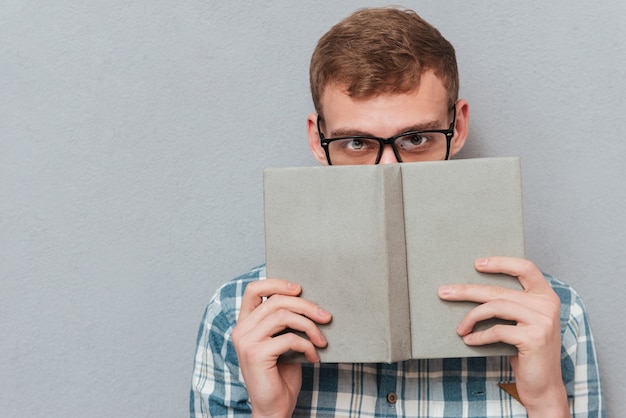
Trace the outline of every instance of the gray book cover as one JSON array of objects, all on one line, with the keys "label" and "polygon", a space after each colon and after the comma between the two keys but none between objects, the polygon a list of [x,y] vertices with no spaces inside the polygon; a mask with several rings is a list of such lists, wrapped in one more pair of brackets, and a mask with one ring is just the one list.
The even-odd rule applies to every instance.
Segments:
[{"label": "gray book cover", "polygon": [[[371,166],[348,166],[277,168],[264,170],[264,191],[267,276],[299,282],[303,289],[302,296],[322,306],[333,314],[332,323],[320,326],[329,343],[320,353],[322,362],[392,362],[414,358],[462,357],[515,354],[515,348],[504,344],[476,347],[466,346],[455,330],[462,317],[475,304],[444,302],[437,297],[437,289],[440,285],[458,283],[485,283],[520,288],[517,279],[503,275],[487,275],[476,272],[473,266],[474,258],[492,255],[524,257],[522,200],[520,166],[519,158],[478,159]],[[302,361],[302,355],[293,353],[284,359]]]}]

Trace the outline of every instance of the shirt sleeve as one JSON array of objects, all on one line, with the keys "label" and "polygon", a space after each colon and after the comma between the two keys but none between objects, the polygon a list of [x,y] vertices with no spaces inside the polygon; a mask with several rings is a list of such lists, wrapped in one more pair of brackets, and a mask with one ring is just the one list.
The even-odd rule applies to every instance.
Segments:
[{"label": "shirt sleeve", "polygon": [[599,417],[604,418],[606,415],[594,342],[587,312],[582,300],[575,290],[550,276],[546,275],[546,277],[561,300],[562,353],[561,354],[563,379],[568,396],[572,417],[577,418]]},{"label": "shirt sleeve", "polygon": [[241,375],[238,360],[231,337],[232,331],[235,325],[244,289],[249,282],[259,279],[260,270],[258,268],[245,275],[237,278],[218,289],[205,310],[198,333],[190,397],[190,414],[191,418],[207,417],[251,416],[251,410],[247,391]]}]

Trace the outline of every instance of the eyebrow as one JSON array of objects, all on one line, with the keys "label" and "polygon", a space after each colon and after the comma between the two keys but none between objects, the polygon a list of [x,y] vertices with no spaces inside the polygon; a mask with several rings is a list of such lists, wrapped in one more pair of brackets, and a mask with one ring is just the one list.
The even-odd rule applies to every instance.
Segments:
[{"label": "eyebrow", "polygon": [[[415,124],[400,130],[394,136],[409,132],[415,131],[432,130],[447,129],[447,127],[441,128],[441,121],[428,121],[421,123]],[[330,132],[331,138],[351,136],[361,136],[372,137],[377,138],[377,136],[365,131],[349,128],[340,128]]]}]

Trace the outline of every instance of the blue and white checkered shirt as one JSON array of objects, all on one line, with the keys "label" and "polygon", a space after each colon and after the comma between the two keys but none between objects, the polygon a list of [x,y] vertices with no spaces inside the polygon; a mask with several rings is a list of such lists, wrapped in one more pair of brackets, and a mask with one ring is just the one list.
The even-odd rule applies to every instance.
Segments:
[{"label": "blue and white checkered shirt", "polygon": [[[514,377],[507,357],[503,357],[414,360],[390,364],[303,364],[303,381],[294,416],[371,417],[403,416],[418,417],[486,417],[527,417],[526,411],[522,405],[499,387],[499,383],[514,382]],[[198,335],[190,402],[191,417],[252,415],[245,385],[242,378],[236,353],[231,340],[231,333],[236,322],[245,286],[250,282],[265,278],[265,267],[261,266],[224,285],[217,291],[206,309]],[[561,299],[562,371],[573,417],[606,417],[604,407],[593,340],[586,312],[581,300],[572,288],[546,275],[548,281]]]}]

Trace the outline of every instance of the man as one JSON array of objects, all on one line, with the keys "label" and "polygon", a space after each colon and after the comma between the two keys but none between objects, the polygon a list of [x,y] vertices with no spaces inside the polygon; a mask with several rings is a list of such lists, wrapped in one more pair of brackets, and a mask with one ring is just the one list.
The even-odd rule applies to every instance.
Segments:
[{"label": "man", "polygon": [[[332,314],[298,296],[302,290],[298,284],[276,278],[266,278],[263,266],[221,287],[208,305],[199,333],[191,398],[192,416],[251,414],[255,416],[311,416],[530,417],[604,416],[604,411],[594,347],[582,301],[571,288],[540,272],[531,261],[502,257],[491,257],[475,261],[475,269],[487,273],[503,273],[518,277],[524,291],[477,285],[455,284],[439,288],[439,297],[445,300],[479,302],[458,325],[457,331],[469,346],[503,342],[517,346],[518,355],[511,357],[415,360],[391,364],[319,364],[317,349],[328,344],[317,325],[330,322]],[[320,39],[311,61],[310,82],[316,113],[309,115],[307,128],[310,149],[321,164],[379,164],[449,159],[464,146],[468,131],[469,104],[458,96],[458,76],[454,49],[439,32],[412,11],[387,8],[358,11],[338,24]],[[501,325],[482,332],[472,332],[475,322],[495,316],[513,321],[515,325]],[[290,350],[303,352],[310,364],[277,363],[278,356]],[[513,383],[518,394],[501,389],[499,383]],[[282,331],[289,328],[305,332],[308,339]]]}]

